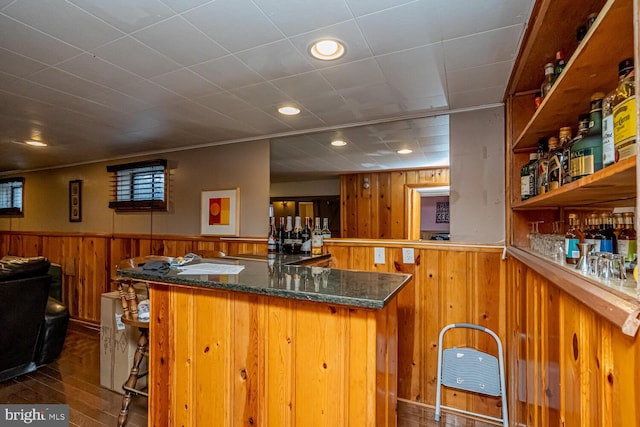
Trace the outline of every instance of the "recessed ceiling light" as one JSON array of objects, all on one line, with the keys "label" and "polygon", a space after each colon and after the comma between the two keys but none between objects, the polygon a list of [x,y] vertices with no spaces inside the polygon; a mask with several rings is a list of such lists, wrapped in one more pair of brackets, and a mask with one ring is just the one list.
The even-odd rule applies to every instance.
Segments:
[{"label": "recessed ceiling light", "polygon": [[29,140],[24,142],[26,143],[25,144],[32,146],[39,147],[43,147],[47,146],[47,144],[39,141]]},{"label": "recessed ceiling light", "polygon": [[278,112],[284,115],[296,115],[300,113],[300,109],[296,107],[292,106],[284,106],[279,108],[278,107]]},{"label": "recessed ceiling light", "polygon": [[347,145],[347,142],[343,140],[333,140],[331,143],[331,145],[336,146],[343,146]]},{"label": "recessed ceiling light", "polygon": [[396,153],[401,154],[408,154],[412,153],[412,150],[410,149],[401,149],[396,151],[398,152]]},{"label": "recessed ceiling light", "polygon": [[345,49],[343,44],[335,40],[329,39],[317,40],[311,47],[310,50],[310,54],[314,57],[321,60],[334,60],[339,58],[343,56],[345,52]]}]

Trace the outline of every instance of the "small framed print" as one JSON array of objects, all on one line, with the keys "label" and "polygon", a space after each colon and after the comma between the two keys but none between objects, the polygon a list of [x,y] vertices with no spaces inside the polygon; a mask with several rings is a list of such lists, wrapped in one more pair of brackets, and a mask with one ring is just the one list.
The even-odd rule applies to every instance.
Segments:
[{"label": "small framed print", "polygon": [[207,191],[203,191],[201,195],[201,234],[206,235],[239,236],[239,188],[233,189]]},{"label": "small framed print", "polygon": [[69,222],[82,222],[82,205],[81,201],[82,193],[82,180],[73,180],[69,182]]},{"label": "small framed print", "polygon": [[437,202],[436,205],[436,223],[449,223],[449,202]]}]

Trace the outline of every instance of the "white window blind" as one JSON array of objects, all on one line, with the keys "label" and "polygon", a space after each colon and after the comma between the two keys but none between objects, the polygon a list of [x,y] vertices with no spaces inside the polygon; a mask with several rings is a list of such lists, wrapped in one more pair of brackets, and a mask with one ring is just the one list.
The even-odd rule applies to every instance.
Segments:
[{"label": "white window blind", "polygon": [[11,215],[23,215],[23,196],[24,178],[4,178],[0,180],[0,215],[10,216]]},{"label": "white window blind", "polygon": [[107,171],[112,173],[112,193],[109,207],[118,210],[167,210],[167,160],[159,159],[150,161],[108,166]]}]

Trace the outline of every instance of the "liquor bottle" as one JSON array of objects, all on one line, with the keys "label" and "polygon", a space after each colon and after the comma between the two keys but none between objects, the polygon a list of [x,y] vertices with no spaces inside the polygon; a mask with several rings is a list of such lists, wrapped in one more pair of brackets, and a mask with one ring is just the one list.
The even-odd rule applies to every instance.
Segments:
[{"label": "liquor bottle", "polygon": [[579,26],[576,31],[576,38],[579,45],[586,35],[587,31],[587,29],[586,25],[581,25],[583,26]]},{"label": "liquor bottle", "polygon": [[526,200],[535,195],[535,185],[532,185],[532,179],[535,178],[535,174],[532,169],[533,164],[537,166],[538,153],[530,153],[529,158],[529,162],[524,165],[521,169],[521,200]]},{"label": "liquor bottle", "polygon": [[600,240],[596,239],[596,235],[598,231],[596,227],[596,214],[591,214],[585,217],[584,236],[584,242],[592,245],[592,252],[599,252]]},{"label": "liquor bottle", "polygon": [[548,190],[551,191],[557,189],[561,186],[562,174],[563,149],[559,144],[558,138],[554,137],[550,137],[548,141],[548,149],[549,147],[548,156]]},{"label": "liquor bottle", "polygon": [[538,142],[538,158],[537,162],[538,166],[537,183],[537,195],[540,195],[546,193],[548,189],[548,156],[549,152],[548,147],[548,142],[546,138],[541,138]]},{"label": "liquor bottle", "polygon": [[600,222],[601,220],[600,228],[601,232],[604,237],[602,241],[601,240],[600,252],[616,253],[617,249],[617,241],[613,229],[613,224],[611,215],[608,213],[600,213]]},{"label": "liquor bottle", "polygon": [[292,243],[294,244],[301,245],[302,243],[302,234],[301,217],[299,216],[295,216],[294,229],[293,227],[292,236]]},{"label": "liquor bottle", "polygon": [[556,52],[556,58],[554,68],[554,84],[556,80],[557,80],[564,69],[566,64],[565,62],[564,51],[560,50]]},{"label": "liquor bottle", "polygon": [[613,116],[614,142],[617,160],[625,159],[636,155],[636,115],[635,74],[633,66],[633,59],[631,58],[622,61],[619,65],[619,69],[624,69],[618,73],[626,72],[626,76],[621,79],[616,89],[616,95],[613,104]]},{"label": "liquor bottle", "polygon": [[312,233],[311,241],[312,251],[312,255],[321,255],[323,251],[323,233],[320,227],[320,217],[316,217],[315,220],[314,229]]},{"label": "liquor bottle", "polygon": [[554,69],[555,67],[553,63],[547,63],[544,67],[544,73],[545,77],[543,82],[541,86],[541,92],[542,98],[545,98],[550,91],[552,87],[554,79]]},{"label": "liquor bottle", "polygon": [[309,224],[310,218],[305,216],[304,226],[301,231],[301,237],[302,243],[301,252],[304,254],[311,254],[311,230]]},{"label": "liquor bottle", "polygon": [[617,238],[618,238],[624,228],[624,224],[623,215],[621,212],[616,212],[612,214],[613,218],[614,233],[616,237]]},{"label": "liquor bottle", "polygon": [[571,127],[562,127],[559,131],[559,143],[562,148],[561,177],[560,186],[564,185],[571,182],[570,157],[572,142],[571,131],[572,133]]},{"label": "liquor bottle", "polygon": [[280,217],[279,220],[279,224],[277,230],[277,250],[278,254],[283,252],[283,248],[285,237],[285,232],[284,217]]},{"label": "liquor bottle", "polygon": [[293,241],[293,234],[292,217],[287,215],[286,219],[285,234],[284,241],[283,245],[291,245]]},{"label": "liquor bottle", "polygon": [[268,233],[267,246],[268,257],[275,257],[277,250],[277,233],[275,225],[275,218],[270,216],[270,221]]},{"label": "liquor bottle", "polygon": [[634,216],[633,212],[622,212],[623,227],[618,238],[618,253],[623,255],[625,259],[625,268],[628,270],[632,270],[637,263],[637,242],[636,231],[634,227]]},{"label": "liquor bottle", "polygon": [[580,228],[580,222],[577,214],[571,212],[568,216],[569,227],[565,234],[565,259],[567,264],[577,264],[580,256],[578,245],[578,243],[584,242],[584,236]]},{"label": "liquor bottle", "polygon": [[322,229],[323,239],[331,238],[331,230],[329,229],[328,222],[328,218],[324,218],[323,221],[323,225]]},{"label": "liquor bottle", "polygon": [[590,108],[589,131],[585,136],[574,142],[571,151],[571,162],[572,180],[574,181],[594,173],[603,168],[602,157],[602,100],[605,94],[598,92],[591,96]]}]

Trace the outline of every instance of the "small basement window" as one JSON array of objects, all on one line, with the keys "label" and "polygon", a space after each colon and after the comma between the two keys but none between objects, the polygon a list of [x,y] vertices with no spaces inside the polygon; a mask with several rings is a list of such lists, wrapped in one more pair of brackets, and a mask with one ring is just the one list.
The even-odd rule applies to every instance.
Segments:
[{"label": "small basement window", "polygon": [[2,178],[0,181],[0,216],[23,216],[23,198],[24,178]]},{"label": "small basement window", "polygon": [[167,184],[168,180],[167,161],[163,159],[107,166],[107,171],[112,173],[112,184],[111,199],[108,207],[121,211],[144,210],[167,211]]}]

